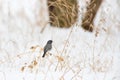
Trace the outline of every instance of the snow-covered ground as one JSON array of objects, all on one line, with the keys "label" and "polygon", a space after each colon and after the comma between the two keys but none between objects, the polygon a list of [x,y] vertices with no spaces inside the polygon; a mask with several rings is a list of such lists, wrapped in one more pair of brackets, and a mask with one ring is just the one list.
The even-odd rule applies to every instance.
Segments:
[{"label": "snow-covered ground", "polygon": [[[90,1],[88,0],[78,0],[79,2],[80,10],[79,8],[80,13],[78,22],[72,27],[68,29],[65,29],[57,28],[49,26],[48,21],[48,13],[47,9],[46,0],[0,0],[0,80],[120,80],[120,69],[119,71],[120,65],[120,9],[119,11],[120,5],[120,0],[103,0],[103,2],[100,8],[94,23],[95,23],[95,31],[92,33],[83,30],[80,25],[81,19],[82,16],[84,12],[83,9],[84,9],[86,5],[85,1]],[[53,39],[53,47],[51,51],[47,54],[45,58],[41,57],[43,53],[43,48],[46,43],[49,39]],[[44,31],[42,33],[43,27],[45,27]]]}]

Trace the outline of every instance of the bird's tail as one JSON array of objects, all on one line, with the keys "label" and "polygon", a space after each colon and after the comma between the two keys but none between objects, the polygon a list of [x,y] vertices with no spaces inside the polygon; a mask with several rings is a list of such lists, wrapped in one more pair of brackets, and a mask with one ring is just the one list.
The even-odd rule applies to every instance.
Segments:
[{"label": "bird's tail", "polygon": [[42,57],[45,57],[46,52],[45,51]]}]

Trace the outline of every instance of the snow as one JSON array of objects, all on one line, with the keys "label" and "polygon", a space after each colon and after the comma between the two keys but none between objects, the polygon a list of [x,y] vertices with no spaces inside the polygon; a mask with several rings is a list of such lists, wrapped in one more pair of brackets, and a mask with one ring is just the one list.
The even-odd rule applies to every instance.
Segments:
[{"label": "snow", "polygon": [[[94,22],[95,24],[95,31],[92,33],[85,31],[80,27],[81,19],[82,16],[85,10],[82,9],[84,9],[86,5],[85,1],[90,1],[88,0],[79,0],[80,10],[80,14],[79,16],[80,18],[76,24],[72,27],[68,29],[64,29],[52,27],[48,24],[48,13],[47,9],[46,0],[0,0],[0,80],[120,80],[120,69],[119,71],[120,56],[120,9],[119,11],[120,5],[120,1],[118,0],[103,0],[103,2],[99,10],[96,18]],[[49,39],[53,39],[53,49],[47,54],[45,58],[41,57],[43,53],[43,48],[46,43]],[[44,31],[42,33],[41,30],[45,27]]]}]

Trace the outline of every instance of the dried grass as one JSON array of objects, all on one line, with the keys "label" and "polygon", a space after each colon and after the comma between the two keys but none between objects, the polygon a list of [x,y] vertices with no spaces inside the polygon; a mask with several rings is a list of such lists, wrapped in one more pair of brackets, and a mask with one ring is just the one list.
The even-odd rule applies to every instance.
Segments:
[{"label": "dried grass", "polygon": [[86,12],[84,17],[82,21],[82,25],[83,29],[87,30],[91,32],[93,31],[94,27],[93,22],[94,24],[94,19],[100,6],[102,2],[102,0],[90,0],[92,1],[88,4],[87,8],[87,12]]},{"label": "dried grass", "polygon": [[48,0],[49,11],[50,21],[51,25],[54,26],[59,27],[63,27],[67,28],[72,26],[76,21],[78,17],[78,13],[77,0]]}]

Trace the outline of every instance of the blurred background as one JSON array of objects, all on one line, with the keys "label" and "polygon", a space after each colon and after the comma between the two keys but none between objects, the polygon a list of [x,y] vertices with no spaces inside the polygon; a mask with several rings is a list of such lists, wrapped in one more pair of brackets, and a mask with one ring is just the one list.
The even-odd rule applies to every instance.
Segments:
[{"label": "blurred background", "polygon": [[[120,59],[120,9],[119,11],[120,5],[120,0],[0,0],[0,80],[120,80],[120,71],[119,69]],[[44,46],[48,40],[53,40],[53,46],[52,50],[48,52],[44,58],[42,58]]]}]

